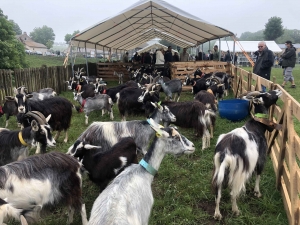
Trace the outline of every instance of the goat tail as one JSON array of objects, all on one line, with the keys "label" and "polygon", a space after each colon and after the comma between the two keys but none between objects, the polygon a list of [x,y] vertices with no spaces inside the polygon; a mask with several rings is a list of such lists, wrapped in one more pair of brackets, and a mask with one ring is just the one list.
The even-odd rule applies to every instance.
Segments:
[{"label": "goat tail", "polygon": [[114,104],[111,98],[109,96],[108,101],[111,106],[115,105]]},{"label": "goat tail", "polygon": [[213,121],[216,116],[215,112],[214,111],[210,109],[206,109],[204,113],[204,117],[207,128],[208,127],[213,124]]},{"label": "goat tail", "polygon": [[229,175],[225,173],[227,173],[226,170],[227,169],[229,168],[230,171],[234,171],[235,168],[232,168],[236,166],[232,163],[235,162],[234,158],[230,153],[225,150],[225,154],[223,151],[223,153],[219,152],[215,154],[214,159],[214,173],[212,181],[212,185],[214,190],[217,191],[219,186],[220,186],[223,184],[225,186],[229,185],[225,183],[227,179],[226,176]]},{"label": "goat tail", "polygon": [[117,104],[118,106],[119,103],[120,93],[119,92],[116,94]]}]

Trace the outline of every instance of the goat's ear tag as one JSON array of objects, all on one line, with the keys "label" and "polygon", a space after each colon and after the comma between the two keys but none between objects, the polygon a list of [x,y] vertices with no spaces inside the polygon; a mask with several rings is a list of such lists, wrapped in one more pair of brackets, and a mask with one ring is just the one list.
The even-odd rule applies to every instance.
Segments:
[{"label": "goat's ear tag", "polygon": [[156,104],[161,105],[161,101],[160,101]]}]

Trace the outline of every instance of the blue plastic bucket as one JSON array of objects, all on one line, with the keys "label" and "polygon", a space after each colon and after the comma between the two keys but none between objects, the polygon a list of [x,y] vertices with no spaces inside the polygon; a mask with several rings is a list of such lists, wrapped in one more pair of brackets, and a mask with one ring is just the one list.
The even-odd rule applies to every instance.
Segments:
[{"label": "blue plastic bucket", "polygon": [[220,117],[225,118],[232,121],[238,121],[242,120],[248,116],[249,114],[249,101],[241,99],[229,99],[231,100],[227,100],[219,101],[218,105]]}]

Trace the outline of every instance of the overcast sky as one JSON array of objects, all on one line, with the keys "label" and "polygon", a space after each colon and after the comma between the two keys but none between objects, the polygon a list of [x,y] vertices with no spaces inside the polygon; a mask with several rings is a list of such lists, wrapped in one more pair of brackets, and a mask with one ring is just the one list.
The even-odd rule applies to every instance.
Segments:
[{"label": "overcast sky", "polygon": [[[35,27],[41,27],[45,25],[52,28],[56,36],[55,42],[63,42],[66,34],[77,30],[81,31],[107,18],[115,15],[138,1],[138,0],[59,0],[0,0],[0,7],[5,15],[10,19],[14,20],[20,27],[23,32],[26,31],[28,35]],[[239,36],[244,32],[248,31],[253,32],[263,29],[269,18],[277,16],[282,18],[284,28],[291,29],[300,29],[300,0],[204,0],[165,0],[170,4],[200,18],[213,24],[231,31]]]}]

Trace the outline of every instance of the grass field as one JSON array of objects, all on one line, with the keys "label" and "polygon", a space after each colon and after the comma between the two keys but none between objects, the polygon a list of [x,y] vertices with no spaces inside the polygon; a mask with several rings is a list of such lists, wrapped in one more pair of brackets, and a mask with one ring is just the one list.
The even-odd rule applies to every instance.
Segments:
[{"label": "grass field", "polygon": [[[179,128],[179,131],[195,143],[196,149],[194,154],[187,156],[185,155],[180,157],[166,156],[162,163],[157,175],[155,176],[152,187],[155,201],[149,223],[151,225],[197,225],[204,224],[211,225],[216,224],[225,225],[270,225],[284,225],[288,224],[280,192],[275,189],[275,177],[271,160],[268,156],[265,169],[261,179],[261,183],[260,187],[263,196],[259,199],[255,197],[253,193],[254,183],[254,178],[252,178],[246,188],[246,193],[241,196],[238,200],[238,205],[242,214],[238,217],[232,215],[229,190],[223,191],[220,207],[223,218],[220,222],[213,219],[214,209],[215,205],[214,200],[214,196],[211,191],[211,182],[213,167],[213,157],[215,144],[217,139],[220,134],[228,132],[235,128],[243,125],[246,121],[235,122],[231,122],[218,116],[216,124],[214,136],[211,142],[211,147],[201,152],[202,143],[200,139],[195,137],[191,129],[187,129]],[[84,114],[73,111],[71,127],[69,133],[69,139],[68,143],[63,143],[63,135],[58,139],[56,147],[47,150],[65,152],[75,142],[77,138],[87,127],[84,123]],[[86,205],[88,217],[89,218],[92,205],[99,193],[99,189],[85,177],[83,184],[83,189],[84,201]],[[38,224],[45,225],[55,225],[66,224],[67,217],[65,209],[58,208]],[[43,64],[50,66],[60,62],[64,58],[52,57],[46,62],[37,56],[30,56],[33,65],[40,66]],[[286,88],[286,90],[298,100],[300,100],[300,94],[298,90],[300,86],[300,68],[298,65],[293,72],[296,79],[297,89]],[[89,118],[89,125],[94,121],[110,121],[108,115],[102,117],[100,112],[92,112]],[[275,76],[279,84],[282,80],[281,69],[273,68],[271,76]],[[180,101],[188,101],[193,99],[192,93],[184,92]],[[67,98],[76,105],[80,105],[73,101],[73,94],[70,92],[65,92],[60,95]],[[116,122],[121,120],[116,104],[113,108]],[[9,129],[17,129],[15,118],[11,118]],[[77,225],[81,224],[80,215],[75,213],[75,220],[73,224]],[[0,120],[0,128],[5,125],[4,116]],[[140,119],[146,119],[143,117],[128,117],[127,120]],[[109,86],[116,86],[117,82],[110,82]],[[20,224],[15,222],[8,222],[9,225]],[[233,98],[232,92],[227,98]],[[34,154],[34,150],[31,150],[31,154]],[[165,95],[161,95],[162,100]]]}]

